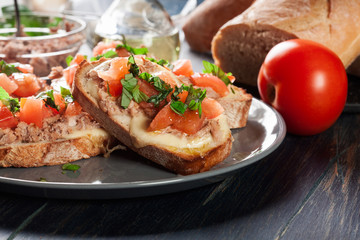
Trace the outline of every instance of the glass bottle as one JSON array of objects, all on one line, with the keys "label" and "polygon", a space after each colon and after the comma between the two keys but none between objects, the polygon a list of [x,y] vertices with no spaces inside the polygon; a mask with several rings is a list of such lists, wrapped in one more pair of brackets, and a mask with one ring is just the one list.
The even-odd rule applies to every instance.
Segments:
[{"label": "glass bottle", "polygon": [[104,41],[119,40],[123,41],[125,36],[126,43],[132,47],[147,47],[149,51],[149,56],[161,59],[165,59],[171,62],[177,60],[179,56],[180,47],[179,32],[177,28],[174,25],[169,15],[157,0],[115,0],[104,13],[95,28],[95,37],[94,42]]}]

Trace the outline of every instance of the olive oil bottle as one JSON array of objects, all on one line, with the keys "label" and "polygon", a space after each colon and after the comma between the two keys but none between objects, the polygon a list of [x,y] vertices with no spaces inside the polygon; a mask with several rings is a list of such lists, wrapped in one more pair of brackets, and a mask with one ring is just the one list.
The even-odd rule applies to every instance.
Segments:
[{"label": "olive oil bottle", "polygon": [[177,60],[179,56],[180,47],[179,32],[172,22],[169,15],[157,0],[115,0],[102,16],[95,29],[94,42],[118,40],[124,41],[132,47],[144,47],[148,48],[150,57],[154,57],[160,59],[165,59],[171,62]]}]

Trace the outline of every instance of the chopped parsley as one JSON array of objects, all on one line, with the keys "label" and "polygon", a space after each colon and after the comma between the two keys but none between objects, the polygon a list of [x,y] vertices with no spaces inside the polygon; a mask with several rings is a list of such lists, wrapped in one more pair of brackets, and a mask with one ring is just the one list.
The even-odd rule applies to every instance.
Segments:
[{"label": "chopped parsley", "polygon": [[90,61],[94,61],[98,60],[103,57],[108,58],[113,58],[118,57],[118,56],[117,52],[113,50],[110,50],[104,53],[105,54],[98,55],[94,57],[91,58]]},{"label": "chopped parsley", "polygon": [[65,101],[66,107],[68,103],[74,102],[74,99],[69,89],[65,88],[61,86],[60,87],[60,92],[62,97]]},{"label": "chopped parsley", "polygon": [[8,64],[3,60],[1,60],[0,63],[0,73],[4,73],[8,76],[9,76],[14,73],[21,73],[21,71],[17,69],[14,65],[10,64]]},{"label": "chopped parsley", "polygon": [[142,48],[134,48],[126,44],[125,40],[124,42],[125,42],[124,44],[120,44],[116,46],[116,49],[124,48],[129,52],[132,54],[137,55],[146,55],[148,53],[148,49],[144,47]]},{"label": "chopped parsley", "polygon": [[70,66],[71,63],[74,58],[72,55],[70,55],[66,57],[66,60],[67,66]]},{"label": "chopped parsley", "polygon": [[58,112],[60,109],[60,108],[57,104],[56,106],[54,95],[54,90],[50,89],[52,90],[45,91],[40,93],[35,98],[42,99],[47,107],[50,107],[57,110]]},{"label": "chopped parsley", "polygon": [[[194,88],[193,85],[188,86],[182,85],[179,89],[176,85],[174,90],[171,85],[165,82],[157,76],[154,76],[146,72],[141,73],[135,61],[134,55],[131,55],[128,59],[128,64],[130,67],[129,72],[131,73],[125,75],[125,78],[121,80],[123,88],[121,97],[121,101],[120,105],[126,109],[130,104],[133,99],[138,103],[145,101],[149,103],[153,103],[155,107],[158,107],[162,101],[166,100],[167,96],[174,91],[174,92],[171,96],[171,100],[170,107],[174,112],[182,116],[187,109],[199,112],[199,118],[202,114],[202,109],[201,104],[203,100],[206,96],[206,91],[199,88]],[[144,80],[153,86],[158,92],[158,94],[149,97],[139,89],[138,80],[136,77],[141,78],[139,79]],[[182,91],[187,91],[188,95],[184,103],[180,101],[178,96]],[[163,64],[167,64],[164,61]]]},{"label": "chopped parsley", "polygon": [[232,75],[231,73],[227,73],[227,74],[219,67],[216,65],[211,63],[204,60],[203,63],[204,68],[203,73],[209,73],[220,78],[223,82],[227,85],[231,84],[231,82],[229,78],[227,77]]},{"label": "chopped parsley", "polygon": [[40,177],[39,180],[41,182],[47,182],[47,179],[43,177]]},{"label": "chopped parsley", "polygon": [[[203,100],[206,96],[206,89],[203,90],[199,88],[194,88],[193,85],[188,86],[182,85],[180,88],[176,87],[174,92],[172,96],[172,100],[170,104],[170,108],[176,113],[180,115],[183,115],[187,108],[193,111],[198,111],[200,119],[202,114],[202,109],[201,104]],[[182,91],[187,91],[188,95],[184,103],[180,101],[178,96]]]},{"label": "chopped parsley", "polygon": [[15,113],[19,111],[20,110],[20,106],[19,101],[17,98],[12,98],[1,86],[0,89],[0,100],[4,106],[5,105],[12,113]]},{"label": "chopped parsley", "polygon": [[64,165],[63,163],[62,168],[64,174],[66,170],[75,172],[76,171],[81,168],[80,167],[80,166],[75,164],[67,163],[65,164]]},{"label": "chopped parsley", "polygon": [[139,79],[140,78],[146,81],[152,85],[159,93],[159,94],[151,96],[146,102],[153,103],[155,107],[158,107],[160,103],[161,102],[166,99],[166,98],[173,90],[173,88],[171,88],[171,85],[166,83],[158,77],[156,76],[152,76],[151,74],[144,72],[139,75]]},{"label": "chopped parsley", "polygon": [[138,66],[135,61],[134,55],[130,55],[128,59],[128,65],[130,65],[130,67],[129,72],[133,74],[134,76],[138,76],[140,71]]},{"label": "chopped parsley", "polygon": [[158,64],[159,65],[167,67],[171,69],[173,69],[174,66],[168,61],[163,59],[157,60],[154,58],[146,57],[146,59],[150,61]]},{"label": "chopped parsley", "polygon": [[138,103],[148,100],[148,96],[144,93],[140,91],[138,83],[138,80],[133,76],[134,75],[130,73],[125,75],[125,78],[121,80],[121,81],[123,87],[121,99],[121,106],[126,109],[129,105],[132,99],[133,99]]}]

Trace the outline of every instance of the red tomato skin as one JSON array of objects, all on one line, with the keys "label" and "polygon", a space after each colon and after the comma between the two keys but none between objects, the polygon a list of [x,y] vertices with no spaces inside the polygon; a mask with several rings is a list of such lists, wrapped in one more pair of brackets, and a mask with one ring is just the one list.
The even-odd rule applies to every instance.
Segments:
[{"label": "red tomato skin", "polygon": [[320,133],[332,126],[341,114],[346,102],[348,85],[346,71],[341,61],[337,55],[327,48],[319,44],[312,41],[301,39],[294,39],[280,43],[270,50],[260,70],[258,78],[258,87],[260,95],[263,101],[274,107],[283,117],[286,123],[288,132],[298,135],[312,135]]},{"label": "red tomato skin", "polygon": [[173,73],[177,75],[181,75],[189,77],[194,74],[193,68],[190,60],[186,59],[180,59],[176,61],[175,60],[174,64]]},{"label": "red tomato skin", "polygon": [[205,98],[202,102],[202,114],[208,119],[212,119],[217,117],[223,113],[225,111],[223,107],[215,100],[211,98]]},{"label": "red tomato skin", "polygon": [[30,98],[26,98],[28,99],[21,99],[20,106],[20,121],[22,121],[28,124],[34,123],[34,124],[40,128],[42,127],[42,123],[44,116],[44,110],[45,106],[43,101],[40,99]]},{"label": "red tomato skin", "polygon": [[13,81],[18,85],[18,88],[12,93],[20,97],[28,97],[36,94],[40,89],[41,88],[39,83],[35,75],[30,73],[13,73],[12,76]]},{"label": "red tomato skin", "polygon": [[82,109],[79,103],[75,102],[71,102],[73,103],[69,103],[65,111],[64,115],[67,116],[74,116],[79,115],[82,111]]},{"label": "red tomato skin", "polygon": [[192,111],[188,109],[187,109],[184,114],[183,116],[178,117],[178,120],[173,123],[173,128],[190,135],[197,133],[201,128],[205,119],[205,117],[202,113],[202,115],[200,118],[198,111]]},{"label": "red tomato skin", "polygon": [[225,83],[219,78],[218,77],[208,73],[202,74],[204,73],[196,73],[192,75],[191,75],[190,79],[195,86],[202,87],[209,87],[213,89],[214,91],[218,93],[220,97],[224,97],[228,95],[229,94],[229,90]]},{"label": "red tomato skin", "polygon": [[0,87],[1,87],[9,94],[11,94],[18,89],[18,85],[7,77],[8,76],[4,73],[0,73]]},{"label": "red tomato skin", "polygon": [[73,86],[72,85],[76,71],[79,67],[79,65],[75,64],[73,65],[72,65],[63,70],[63,74],[64,78],[69,86]]},{"label": "red tomato skin", "polygon": [[17,118],[15,118],[8,108],[5,106],[1,106],[0,109],[0,128],[3,129],[9,128],[13,128],[17,126],[18,122]]}]

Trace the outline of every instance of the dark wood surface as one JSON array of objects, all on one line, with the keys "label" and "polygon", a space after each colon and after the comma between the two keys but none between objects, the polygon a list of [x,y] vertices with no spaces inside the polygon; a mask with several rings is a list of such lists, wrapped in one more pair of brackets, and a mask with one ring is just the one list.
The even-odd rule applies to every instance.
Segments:
[{"label": "dark wood surface", "polygon": [[[237,172],[221,182],[195,189],[171,194],[140,198],[107,200],[70,200],[38,198],[8,193],[0,191],[0,239],[147,239],[360,239],[360,161],[360,116],[357,110],[343,113],[334,126],[317,136],[301,137],[288,134],[278,149],[264,159]],[[207,59],[209,55],[199,55],[189,52],[185,44],[183,57]],[[359,89],[353,88],[355,99]],[[358,80],[352,77],[352,81]]]},{"label": "dark wood surface", "polygon": [[360,156],[359,146],[360,142],[359,114],[344,113],[332,128],[318,135],[309,137],[300,137],[288,134],[281,146],[270,155],[261,161],[243,169],[219,183],[178,193],[142,198],[110,200],[69,200],[34,198],[0,192],[0,239],[49,239],[96,238],[149,239],[359,239],[359,224],[360,164],[358,160]]}]

